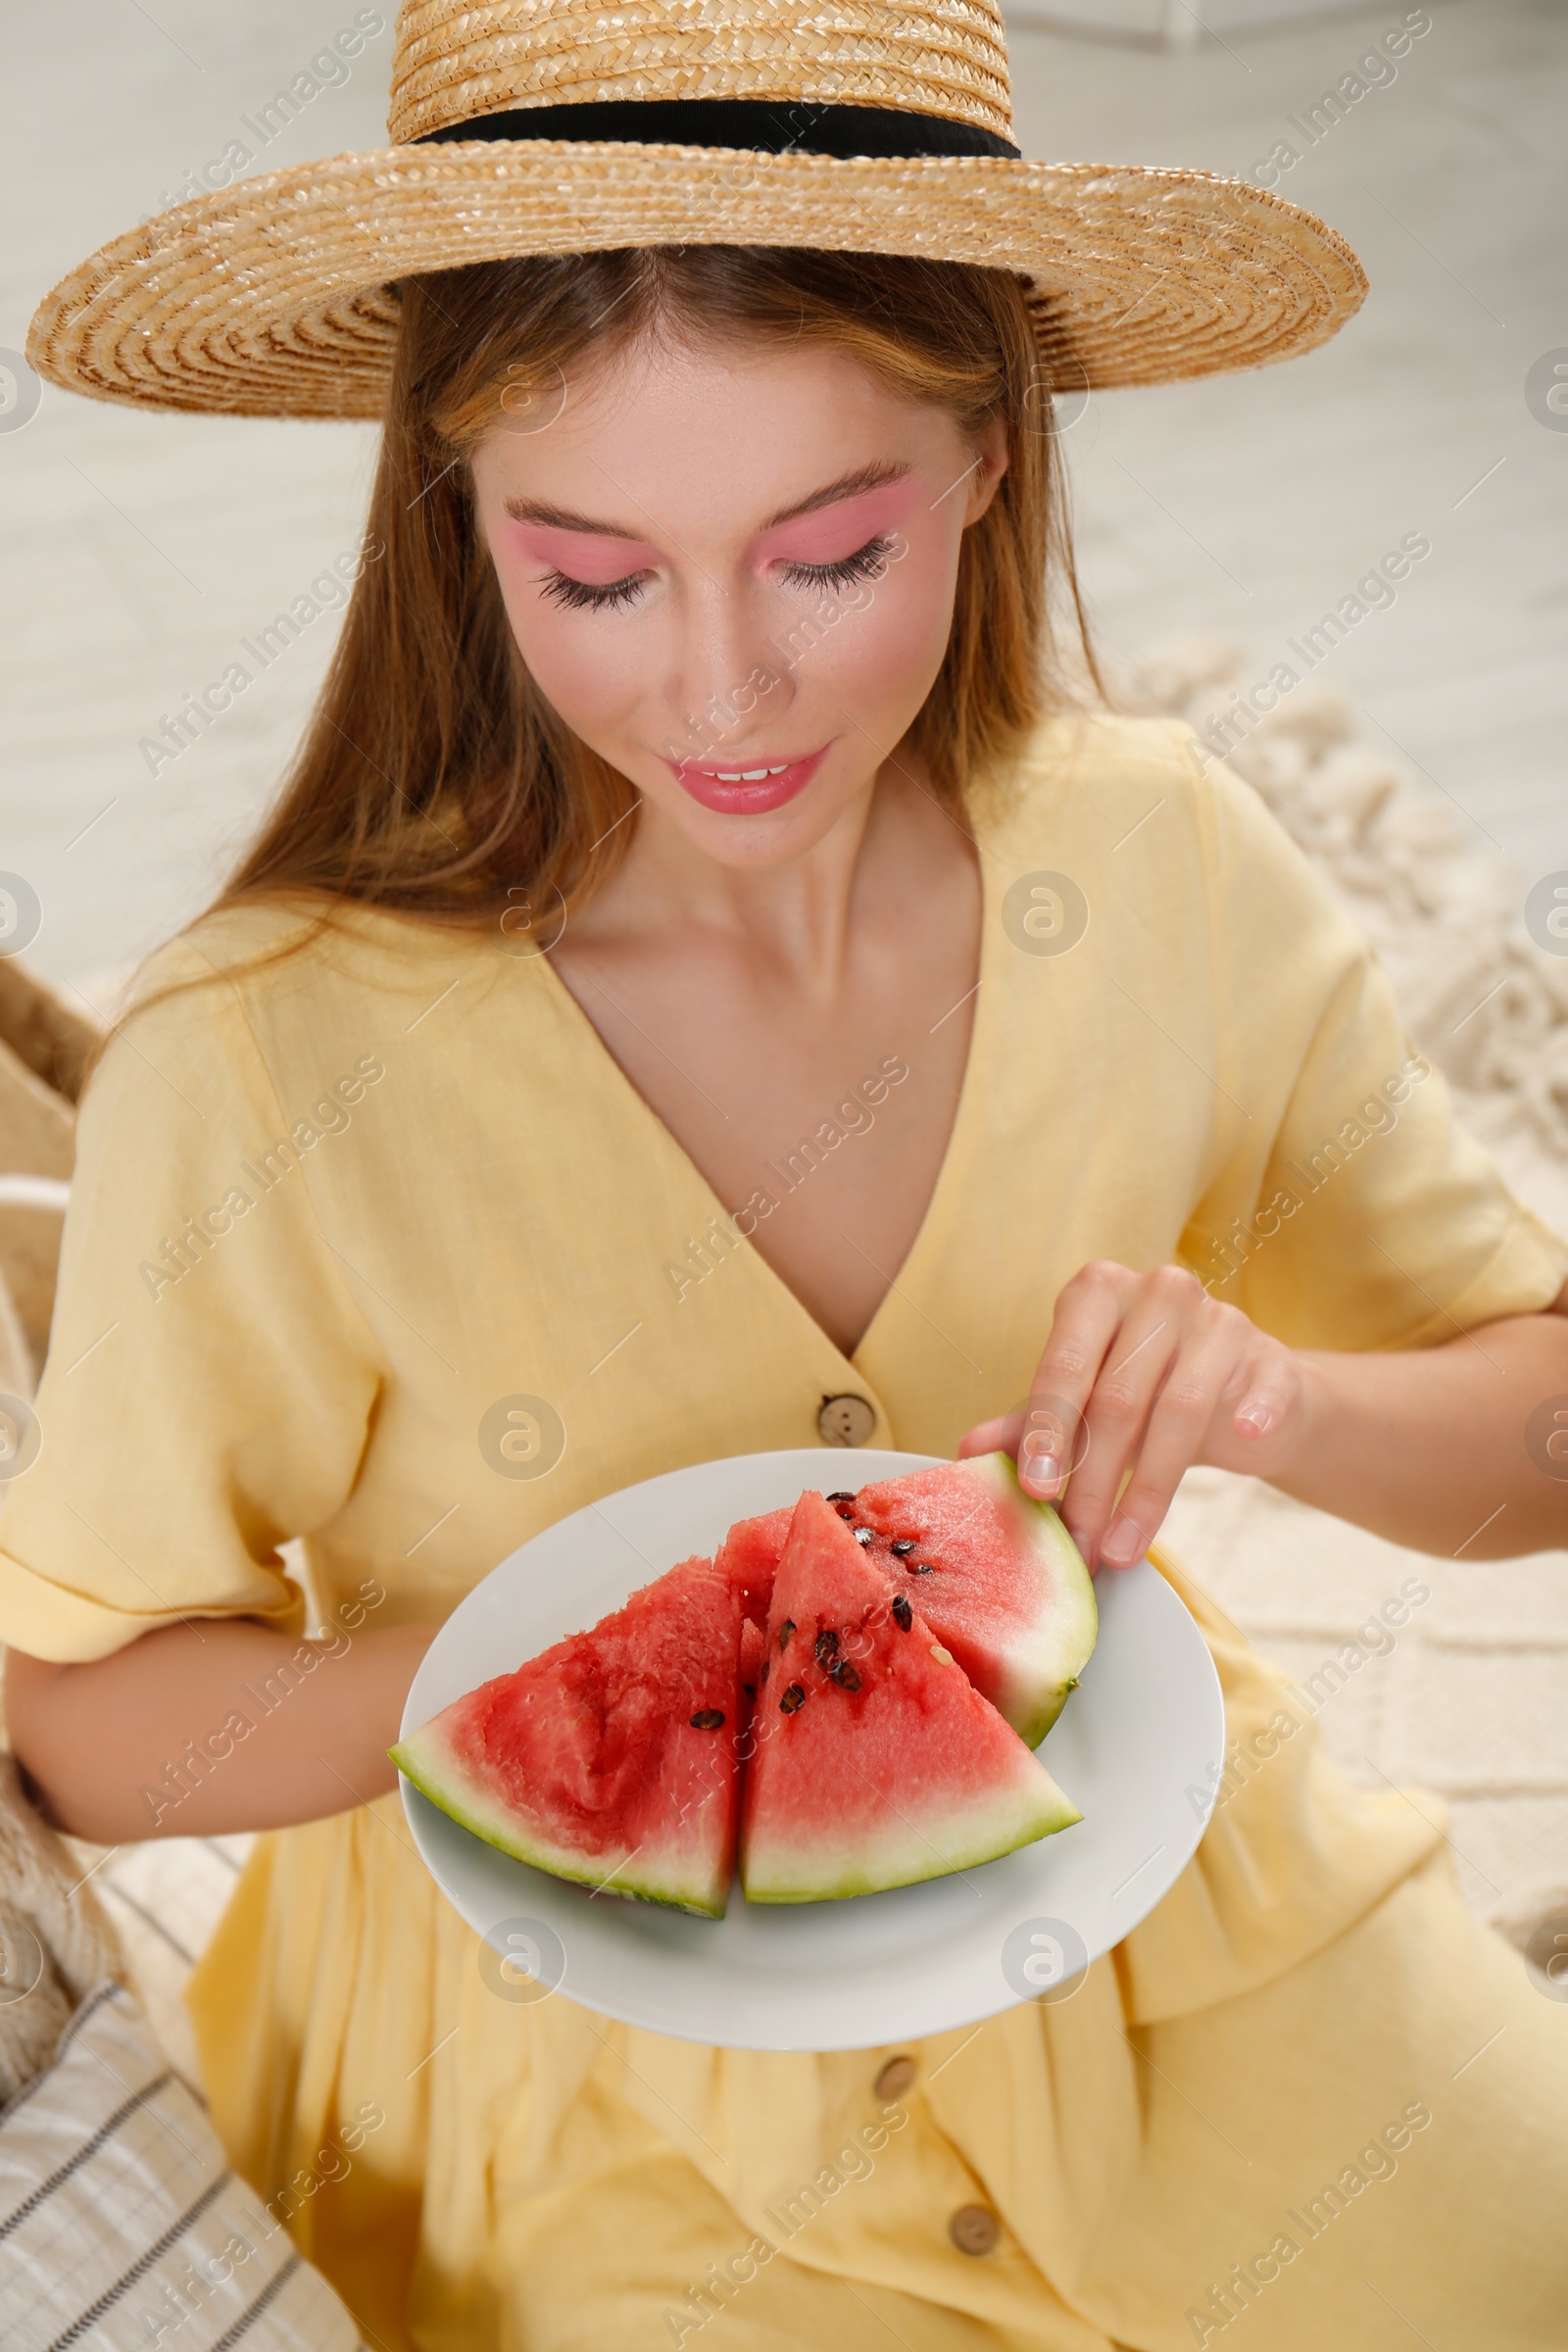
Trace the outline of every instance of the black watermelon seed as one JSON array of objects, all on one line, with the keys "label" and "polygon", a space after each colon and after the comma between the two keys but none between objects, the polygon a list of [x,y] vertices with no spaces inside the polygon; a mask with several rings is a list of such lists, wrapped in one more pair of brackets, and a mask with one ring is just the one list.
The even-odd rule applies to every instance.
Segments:
[{"label": "black watermelon seed", "polygon": [[752,1684],[743,1684],[742,1689],[745,1695],[754,1699],[757,1694],[757,1686]]},{"label": "black watermelon seed", "polygon": [[915,1548],[915,1539],[900,1539],[894,1541],[890,1546],[895,1556],[904,1557]]},{"label": "black watermelon seed", "polygon": [[779,1633],[779,1646],[781,1651],[787,1647],[790,1640],[796,1628],[794,1621],[786,1619],[781,1625]]},{"label": "black watermelon seed", "polygon": [[910,1603],[905,1595],[899,1594],[894,1597],[892,1604],[893,1615],[901,1629],[907,1632],[912,1627],[912,1611]]},{"label": "black watermelon seed", "polygon": [[854,1491],[836,1491],[827,1494],[824,1498],[831,1502],[852,1502],[857,1498]]},{"label": "black watermelon seed", "polygon": [[858,1526],[851,1530],[856,1542],[863,1546],[868,1545],[873,1542],[873,1533],[868,1527]]},{"label": "black watermelon seed", "polygon": [[790,1714],[798,1710],[805,1700],[806,1694],[804,1688],[798,1684],[792,1684],[786,1690],[779,1703],[780,1711]]},{"label": "black watermelon seed", "polygon": [[765,1685],[768,1675],[770,1661],[764,1659],[759,1678],[759,1685]]},{"label": "black watermelon seed", "polygon": [[933,1572],[933,1565],[929,1563],[911,1563],[909,1565],[912,1574],[924,1576]]},{"label": "black watermelon seed", "polygon": [[697,1710],[690,1718],[691,1727],[702,1730],[713,1730],[722,1727],[725,1720],[724,1712],[713,1707]]},{"label": "black watermelon seed", "polygon": [[827,1666],[837,1653],[839,1642],[838,1634],[833,1629],[824,1629],[818,1634],[814,1647],[814,1653],[818,1663]]},{"label": "black watermelon seed", "polygon": [[832,1670],[832,1679],[842,1688],[848,1690],[858,1690],[861,1686],[861,1679],[853,1663],[848,1658],[840,1661]]}]

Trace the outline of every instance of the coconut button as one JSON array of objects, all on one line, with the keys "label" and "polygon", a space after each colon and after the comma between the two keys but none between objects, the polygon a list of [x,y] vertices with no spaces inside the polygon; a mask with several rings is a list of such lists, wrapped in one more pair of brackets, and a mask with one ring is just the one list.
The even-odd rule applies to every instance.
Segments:
[{"label": "coconut button", "polygon": [[866,1444],[873,1433],[876,1418],[874,1409],[866,1399],[857,1395],[849,1394],[823,1397],[817,1416],[817,1425],[820,1437],[828,1446],[860,1446]]},{"label": "coconut button", "polygon": [[949,2233],[956,2246],[964,2253],[973,2256],[984,2256],[995,2248],[1001,2233],[999,2221],[991,2210],[981,2205],[971,2204],[957,2208],[949,2219]]},{"label": "coconut button", "polygon": [[886,2101],[900,2099],[911,2086],[917,2075],[917,2061],[906,2054],[901,2054],[886,2061],[875,2077],[873,2087],[878,2097]]}]

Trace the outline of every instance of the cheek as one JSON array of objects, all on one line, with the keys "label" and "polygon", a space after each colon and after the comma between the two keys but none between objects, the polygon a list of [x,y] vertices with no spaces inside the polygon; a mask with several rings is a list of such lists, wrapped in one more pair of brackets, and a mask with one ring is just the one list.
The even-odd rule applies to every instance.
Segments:
[{"label": "cheek", "polygon": [[537,565],[499,564],[496,572],[513,633],[531,677],[558,712],[577,732],[589,737],[637,704],[643,685],[641,666],[648,658],[646,633],[620,629],[596,617],[560,607],[537,590]]},{"label": "cheek", "polygon": [[840,690],[859,692],[888,707],[922,698],[944,655],[951,630],[958,541],[929,537],[909,545],[906,554],[860,591],[862,604],[840,600],[838,616],[803,672],[808,677],[818,661]]}]

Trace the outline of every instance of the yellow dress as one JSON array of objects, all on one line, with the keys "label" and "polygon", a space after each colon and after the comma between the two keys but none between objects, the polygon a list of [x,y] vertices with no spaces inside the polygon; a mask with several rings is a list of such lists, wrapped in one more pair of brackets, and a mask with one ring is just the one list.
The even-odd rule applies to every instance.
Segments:
[{"label": "yellow dress", "polygon": [[[34,1465],[13,1483],[0,1536],[0,1637],[44,1658],[92,1659],[180,1616],[245,1613],[299,1631],[365,1604],[369,1625],[441,1616],[507,1552],[563,1513],[659,1470],[739,1451],[815,1445],[824,1397],[863,1397],[872,1445],[950,1453],[968,1425],[1024,1398],[1059,1285],[1095,1255],[1148,1267],[1180,1256],[1291,1345],[1357,1349],[1418,1346],[1555,1297],[1568,1250],[1514,1200],[1405,1037],[1377,962],[1256,799],[1164,722],[1054,722],[980,833],[986,910],[972,1050],[949,1152],[918,1240],[852,1360],[840,1353],[755,1250],[721,1239],[725,1208],[616,1066],[549,964],[504,934],[454,940],[379,915],[290,963],[167,1001],[113,1047],[87,1096]],[[1222,1804],[1176,1887],[1066,2003],[1027,2006],[912,2047],[913,2082],[890,2099],[875,2084],[892,2048],[812,2058],[712,2050],[619,2027],[567,2000],[507,2000],[414,1853],[395,1795],[262,1838],[189,1991],[219,2132],[387,2352],[642,2352],[660,2345],[1095,2352],[1238,2340],[1259,2352],[1559,2348],[1568,2337],[1568,2017],[1457,1904],[1436,1800],[1357,1791],[1328,1767],[1307,1726]],[[1288,1690],[1172,1561],[1160,1561],[1211,1642],[1236,1741],[1265,1731]],[[559,1416],[564,1450],[534,1478],[501,1474],[479,1432],[493,1406],[526,1396]],[[281,916],[248,912],[170,952],[163,975],[213,969],[276,933]],[[963,2252],[948,2221],[974,2204],[998,2218],[991,2251]],[[925,1036],[885,1039],[918,1087]],[[824,1113],[821,1152],[872,1147]],[[303,1538],[308,1602],[275,1547]]]}]

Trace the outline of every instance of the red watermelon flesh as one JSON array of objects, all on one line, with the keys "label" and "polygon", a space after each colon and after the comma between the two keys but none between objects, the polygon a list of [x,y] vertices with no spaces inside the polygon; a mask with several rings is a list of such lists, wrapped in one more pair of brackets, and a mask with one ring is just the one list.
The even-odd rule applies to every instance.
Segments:
[{"label": "red watermelon flesh", "polygon": [[732,1578],[742,1595],[742,1604],[748,1618],[761,1628],[766,1623],[773,1577],[789,1532],[794,1504],[737,1523],[730,1530],[717,1556],[719,1566]]},{"label": "red watermelon flesh", "polygon": [[760,1694],[743,1805],[740,1877],[749,1901],[781,1904],[835,1899],[910,1884],[983,1864],[1082,1818],[1021,1740],[978,1692],[904,1589],[891,1592],[828,1502],[809,1492],[799,1501],[775,1578],[767,1634],[767,1674]]},{"label": "red watermelon flesh", "polygon": [[499,1849],[567,1880],[710,1916],[722,1916],[733,1870],[739,1795],[739,1735],[751,1704],[740,1690],[741,1600],[737,1586],[710,1560],[698,1557],[633,1594],[621,1609],[462,1697],[389,1751],[401,1769],[440,1809]]},{"label": "red watermelon flesh", "polygon": [[742,1730],[748,1725],[754,1712],[758,1695],[765,1647],[765,1626],[749,1616],[743,1616],[740,1629],[740,1663],[741,1702],[740,1717]]},{"label": "red watermelon flesh", "polygon": [[[1093,1651],[1099,1626],[1092,1578],[1053,1507],[1023,1494],[1010,1457],[995,1453],[913,1473],[828,1498],[846,1526],[858,1531],[865,1562],[909,1598],[975,1686],[1031,1747],[1038,1744],[1055,1719]],[[745,1567],[751,1611],[783,1548],[791,1514],[777,1511],[732,1528],[720,1556]]]}]

